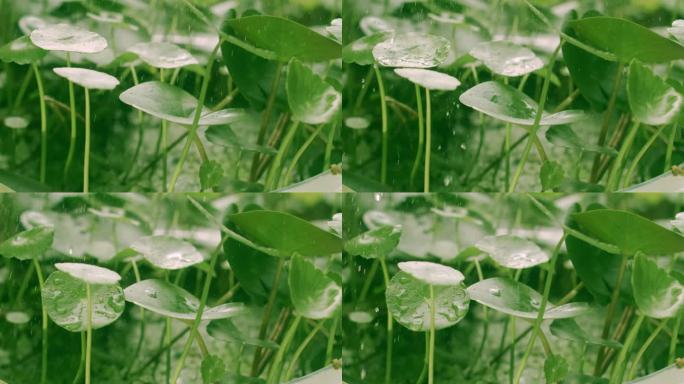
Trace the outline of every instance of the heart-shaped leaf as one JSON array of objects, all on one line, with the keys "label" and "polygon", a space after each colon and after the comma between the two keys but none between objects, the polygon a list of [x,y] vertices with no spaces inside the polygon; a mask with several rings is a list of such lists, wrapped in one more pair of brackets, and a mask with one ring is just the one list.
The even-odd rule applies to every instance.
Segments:
[{"label": "heart-shaped leaf", "polygon": [[93,284],[112,285],[117,283],[121,280],[121,276],[117,273],[109,269],[93,265],[81,263],[56,263],[55,268],[70,275],[70,276],[89,284]]},{"label": "heart-shaped leaf", "polygon": [[391,34],[383,41],[375,45],[372,51],[375,60],[382,65],[388,67],[423,68],[427,68],[436,67],[446,60],[450,50],[450,43],[446,38],[439,36],[421,33],[405,33],[403,34]]},{"label": "heart-shaped leaf", "polygon": [[146,237],[139,239],[132,244],[130,248],[139,253],[148,261],[154,265],[162,269],[173,270],[185,268],[189,266],[197,264],[203,261],[203,257],[192,244],[170,236],[159,235]]},{"label": "heart-shaped leaf", "polygon": [[529,49],[507,41],[492,41],[477,44],[470,52],[470,55],[483,62],[486,67],[496,74],[509,77],[521,76],[541,69],[545,64]]},{"label": "heart-shaped leaf", "polygon": [[[464,92],[459,98],[460,102],[478,111],[505,122],[519,125],[532,126],[538,109],[538,104],[528,96],[515,88],[496,81],[488,81],[477,85]],[[576,110],[569,110],[551,114],[544,112],[540,122],[540,126],[569,124],[585,118],[583,112]]]},{"label": "heart-shaped leaf", "polygon": [[648,68],[639,62],[635,60],[630,64],[627,86],[627,90],[630,107],[634,118],[643,123],[651,125],[661,125],[668,124],[676,119],[681,109],[683,98],[675,89],[666,83],[664,79],[656,75]]},{"label": "heart-shaped leaf", "polygon": [[59,24],[49,24],[31,32],[30,37],[33,44],[43,49],[51,51],[61,51],[83,53],[97,53],[106,49],[108,44],[105,38],[96,33],[69,24],[61,23]]},{"label": "heart-shaped leaf", "polygon": [[322,271],[318,269],[311,263],[299,255],[294,255],[291,260],[288,282],[290,289],[290,296],[294,307],[297,313],[305,318],[314,319],[321,319],[330,318],[341,305],[342,297],[342,288]]},{"label": "heart-shaped leaf", "polygon": [[361,256],[365,258],[380,258],[385,257],[397,247],[401,237],[401,225],[393,226],[382,226],[378,228],[367,231],[345,242],[344,247],[345,251],[354,256]]},{"label": "heart-shaped leaf", "polygon": [[523,269],[532,267],[546,262],[550,259],[549,254],[541,250],[538,245],[528,240],[512,235],[501,235],[499,236],[492,236],[486,237],[477,242],[475,246],[483,252],[488,254],[499,264],[505,267],[515,269]]},{"label": "heart-shaped leaf", "polygon": [[[528,286],[508,278],[501,278],[497,277],[483,280],[475,284],[468,287],[468,292],[474,301],[503,313],[517,317],[529,319],[536,319],[538,315],[542,299],[542,295]],[[557,306],[548,303],[543,318],[546,319],[555,319],[576,317],[584,314],[588,312],[590,308],[585,303],[573,303]]]},{"label": "heart-shaped leaf", "polygon": [[660,319],[673,317],[677,315],[684,305],[684,285],[658,266],[655,262],[648,259],[643,255],[636,255],[632,273],[632,284],[635,302],[640,311],[647,316]]},{"label": "heart-shaped leaf", "polygon": [[[42,294],[43,304],[50,318],[58,325],[72,332],[81,332],[86,330],[88,323],[87,284],[84,280],[74,277],[68,273],[60,271],[55,271],[46,279]],[[92,305],[92,329],[97,329],[105,326],[117,320],[123,312],[125,304],[122,288],[117,284],[108,284],[104,285],[94,283],[90,285]]]},{"label": "heart-shaped leaf", "polygon": [[33,44],[28,36],[22,36],[0,47],[0,59],[4,62],[13,62],[19,64],[28,64],[41,60],[48,52]]},{"label": "heart-shaped leaf", "polygon": [[461,84],[459,80],[447,74],[431,70],[419,68],[398,68],[393,71],[398,75],[407,79],[413,83],[430,90],[450,91],[456,89]]},{"label": "heart-shaped leaf", "polygon": [[316,74],[309,68],[296,59],[292,59],[289,63],[287,76],[286,87],[288,99],[288,103],[294,119],[309,124],[321,124],[329,122],[340,109],[342,98],[341,93],[336,90],[321,77]]},{"label": "heart-shaped leaf", "polygon": [[173,44],[165,42],[145,42],[135,44],[127,49],[127,51],[136,54],[139,58],[152,67],[168,69],[184,67],[189,65],[198,64],[198,62],[188,51]]},{"label": "heart-shaped leaf", "polygon": [[0,244],[0,255],[7,257],[15,258],[21,260],[27,260],[42,256],[51,247],[54,237],[54,228],[50,226],[37,226],[19,233],[9,238]]},{"label": "heart-shaped leaf", "polygon": [[67,67],[52,68],[56,74],[76,84],[88,89],[107,90],[114,89],[119,83],[118,79],[108,74],[101,72],[83,68]]},{"label": "heart-shaped leaf", "polygon": [[[147,279],[139,282],[127,287],[124,291],[125,299],[143,308],[166,317],[184,320],[194,320],[200,305],[200,300],[185,290],[179,287],[165,281],[156,279]],[[246,310],[245,306],[241,303],[229,303],[212,307],[206,306],[202,314],[202,320],[209,320],[222,319],[244,314]]]}]

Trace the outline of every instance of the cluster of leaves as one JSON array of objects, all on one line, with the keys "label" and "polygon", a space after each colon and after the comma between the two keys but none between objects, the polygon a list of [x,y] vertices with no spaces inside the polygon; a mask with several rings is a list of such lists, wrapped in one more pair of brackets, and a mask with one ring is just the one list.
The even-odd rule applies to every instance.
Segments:
[{"label": "cluster of leaves", "polygon": [[682,10],[671,2],[617,2],[501,1],[459,0],[427,2],[380,2],[370,6],[349,4],[343,59],[347,64],[348,84],[345,88],[344,139],[346,186],[361,191],[607,191],[620,190],[671,192],[682,190],[680,138],[678,127],[682,117],[683,77]]},{"label": "cluster of leaves", "polygon": [[[169,196],[153,200],[139,195],[88,195],[73,197],[42,195],[4,197],[0,261],[0,381],[32,383],[144,383],[175,382],[280,384],[284,382],[333,384],[341,381],[339,333],[339,319],[342,297],[341,276],[341,222],[337,200],[323,195],[290,196],[246,195],[239,199],[216,196]],[[305,211],[312,222],[287,213]]]},{"label": "cluster of leaves", "polygon": [[600,195],[588,194],[556,198],[528,195],[493,196],[472,194],[456,195],[433,194],[416,196],[384,195],[350,197],[345,205],[345,264],[358,272],[345,283],[343,304],[344,376],[346,382],[399,383],[524,383],[611,383],[638,382],[660,384],[684,381],[679,358],[684,348],[680,340],[681,320],[684,313],[684,280],[679,256],[684,250],[684,237],[682,233],[681,196]]},{"label": "cluster of leaves", "polygon": [[[232,2],[153,1],[147,2],[98,0],[3,3],[2,24],[15,27],[4,30],[0,38],[0,86],[5,92],[0,96],[1,144],[0,187],[3,191],[194,191],[249,191],[274,190],[339,191],[341,187],[339,139],[339,112],[341,105],[341,22],[339,5],[315,2],[307,5],[265,4],[256,1]],[[84,89],[82,98],[74,86]]]}]

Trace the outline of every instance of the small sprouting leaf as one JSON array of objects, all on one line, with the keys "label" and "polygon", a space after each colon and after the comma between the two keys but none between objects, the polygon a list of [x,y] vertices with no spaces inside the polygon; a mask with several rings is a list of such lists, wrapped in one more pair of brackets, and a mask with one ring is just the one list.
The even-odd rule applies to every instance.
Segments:
[{"label": "small sprouting leaf", "polygon": [[461,84],[459,80],[447,74],[427,69],[417,68],[397,68],[393,71],[398,75],[407,79],[413,83],[430,90],[435,90],[450,91],[456,89]]},{"label": "small sprouting leaf", "polygon": [[140,238],[129,247],[139,253],[148,261],[157,267],[162,269],[173,270],[185,268],[192,265],[198,264],[204,260],[200,252],[191,244],[185,241],[170,236],[160,235],[152,236]]},{"label": "small sprouting leaf", "polygon": [[280,345],[268,339],[259,339],[255,337],[250,337],[248,333],[243,330],[238,329],[238,328],[231,319],[220,319],[211,321],[207,326],[207,331],[209,335],[222,341],[235,342],[250,346],[262,347],[272,349],[278,349]]},{"label": "small sprouting leaf", "polygon": [[617,151],[612,148],[604,146],[600,146],[582,141],[572,129],[569,125],[550,126],[545,135],[547,140],[553,144],[561,147],[573,149],[580,151],[600,153],[606,155],[613,156],[617,155]]},{"label": "small sprouting leaf", "polygon": [[626,211],[606,209],[598,209],[572,215],[574,219],[586,233],[603,242],[615,245],[623,252],[629,255],[635,255],[638,251],[648,255],[667,255],[684,251],[684,237],[653,222],[641,216]]},{"label": "small sprouting leaf", "polygon": [[33,31],[30,35],[31,41],[37,46],[43,49],[51,51],[61,51],[83,53],[97,53],[102,51],[107,48],[107,43],[106,39],[98,34],[78,27],[63,23],[58,24],[49,24]]},{"label": "small sprouting leaf", "polygon": [[451,46],[448,40],[444,37],[422,33],[406,33],[402,34],[391,34],[383,41],[375,45],[372,51],[375,60],[382,65],[388,67],[423,68],[429,68],[438,66],[447,59]]},{"label": "small sprouting leaf", "polygon": [[[194,320],[200,305],[200,300],[185,290],[179,287],[165,281],[156,279],[147,279],[139,282],[127,287],[124,291],[125,299],[141,307],[166,317],[185,320]],[[202,320],[211,320],[227,318],[244,314],[246,310],[245,306],[241,303],[229,303],[212,307],[206,306],[202,314]]]},{"label": "small sprouting leaf", "polygon": [[560,355],[556,354],[552,354],[547,357],[544,364],[544,372],[547,384],[553,384],[561,382],[565,379],[568,374],[569,368],[568,363],[565,358]]},{"label": "small sprouting leaf", "polygon": [[294,255],[291,260],[288,282],[290,289],[290,296],[294,307],[297,313],[302,316],[311,319],[323,319],[331,317],[341,305],[342,295],[342,289],[333,279],[329,277],[322,271],[318,269],[310,262],[306,260],[300,255]]},{"label": "small sprouting leaf", "polygon": [[[419,332],[429,330],[431,323],[431,285],[414,277],[408,273],[400,270],[390,281],[385,293],[387,306],[393,317],[398,323],[411,330]],[[434,321],[436,330],[450,327],[463,319],[468,311],[470,299],[463,283],[457,283],[452,285],[433,285],[432,289],[434,293],[435,316]]]},{"label": "small sprouting leaf", "polygon": [[184,67],[189,65],[198,64],[198,62],[188,51],[173,44],[165,42],[142,42],[129,47],[127,51],[138,55],[140,59],[152,67],[168,69]]},{"label": "small sprouting leaf", "polygon": [[606,340],[589,334],[582,328],[578,325],[574,319],[556,319],[549,325],[549,329],[552,335],[560,338],[577,342],[604,346],[612,348],[621,348],[622,344],[612,340]]},{"label": "small sprouting leaf", "polygon": [[493,73],[509,77],[523,76],[543,68],[544,64],[530,49],[507,41],[492,41],[477,44],[470,52],[470,55],[483,62],[486,67],[490,69]]},{"label": "small sprouting leaf", "polygon": [[19,233],[9,238],[0,244],[0,255],[15,258],[21,260],[27,260],[42,256],[52,245],[54,237],[54,228],[50,226],[37,226]]},{"label": "small sprouting leaf", "polygon": [[629,20],[611,17],[597,16],[568,22],[568,27],[574,31],[579,40],[593,47],[616,56],[619,61],[626,62],[636,59],[650,63],[661,63],[684,58],[684,46],[666,38],[651,30]]},{"label": "small sprouting leaf", "polygon": [[44,57],[48,52],[34,45],[28,36],[22,36],[0,47],[0,59],[4,62],[13,62],[19,64],[29,64],[38,61]]},{"label": "small sprouting leaf", "polygon": [[540,172],[540,179],[542,187],[542,191],[546,191],[551,190],[560,186],[563,182],[565,175],[564,169],[559,162],[553,161],[547,161],[543,163]]},{"label": "small sprouting leaf", "polygon": [[108,74],[101,72],[83,68],[67,67],[52,68],[56,74],[66,79],[87,89],[108,90],[114,89],[119,83],[118,79]]},{"label": "small sprouting leaf", "polygon": [[222,382],[223,379],[226,372],[226,368],[225,364],[221,358],[217,356],[213,355],[208,355],[202,360],[201,367],[201,373],[203,384],[214,384]]},{"label": "small sprouting leaf", "polygon": [[231,43],[242,43],[244,49],[250,50],[257,55],[262,55],[268,59],[275,59],[286,62],[293,58],[308,62],[326,61],[341,58],[341,45],[331,38],[324,36],[301,24],[281,17],[262,15],[253,15],[244,17],[226,20],[224,26],[227,33],[237,38],[237,42],[231,41]]},{"label": "small sprouting leaf", "polygon": [[[518,317],[530,319],[536,319],[538,315],[542,299],[542,295],[533,289],[526,285],[508,278],[501,278],[497,277],[483,280],[475,284],[468,287],[468,292],[474,301],[503,313]],[[584,314],[589,311],[588,305],[581,303],[573,303],[557,306],[547,303],[546,310],[543,316],[544,319],[555,319],[576,317]]]},{"label": "small sprouting leaf", "polygon": [[653,73],[650,69],[634,59],[630,65],[629,70],[629,75],[627,83],[627,90],[630,107],[634,118],[640,122],[651,125],[661,125],[668,124],[676,119],[681,109],[683,98],[675,89],[666,83],[664,79]]},{"label": "small sprouting leaf", "polygon": [[365,258],[381,258],[386,256],[395,249],[399,242],[401,237],[401,225],[395,225],[393,226],[387,225],[362,233],[344,243],[344,249],[350,254],[354,256],[361,256]]},{"label": "small sprouting leaf", "polygon": [[[258,244],[270,248],[278,250],[285,256],[291,256],[296,253],[305,256],[319,256],[342,252],[342,242],[341,238],[312,224],[307,221],[287,213],[274,211],[255,210],[234,214],[229,216],[230,221],[236,225],[239,233]],[[287,231],[282,230],[287,227]]]},{"label": "small sprouting leaf", "polygon": [[70,275],[70,276],[89,284],[93,284],[110,285],[118,283],[121,279],[121,277],[118,273],[106,268],[88,264],[80,263],[56,263],[55,268]]},{"label": "small sprouting leaf", "polygon": [[402,262],[398,263],[399,269],[416,279],[426,284],[438,286],[453,286],[462,283],[465,278],[461,272],[450,267],[436,263],[419,261],[411,261],[407,262]]},{"label": "small sprouting leaf", "polygon": [[378,32],[358,39],[344,46],[342,50],[342,57],[345,62],[350,63],[355,63],[361,65],[369,65],[375,62],[373,55],[373,48],[379,43],[386,40],[392,34],[388,32]]},{"label": "small sprouting leaf", "polygon": [[[119,97],[121,101],[155,117],[182,125],[188,125],[192,124],[198,101],[194,96],[179,88],[166,83],[151,81],[132,87],[121,93]],[[229,109],[213,112],[203,109],[198,125],[217,125],[228,124],[244,117],[244,111],[237,109]]]},{"label": "small sprouting leaf", "polygon": [[309,124],[321,124],[329,122],[340,109],[342,101],[341,93],[297,59],[292,59],[289,63],[288,67],[286,84],[288,103],[294,119]]},{"label": "small sprouting leaf", "polygon": [[655,262],[648,259],[643,255],[636,255],[632,273],[632,285],[635,302],[640,311],[649,317],[662,319],[676,316],[684,305],[684,285],[658,266]]},{"label": "small sprouting leaf", "polygon": [[206,190],[210,189],[220,184],[221,180],[223,179],[224,173],[223,169],[221,165],[218,161],[210,160],[202,163],[200,167],[200,174],[199,172],[201,189]]},{"label": "small sprouting leaf", "polygon": [[[460,102],[478,111],[505,122],[519,125],[532,126],[538,109],[538,104],[528,96],[515,88],[496,81],[488,81],[477,85],[464,92],[459,98]],[[543,113],[540,123],[540,126],[569,124],[585,118],[583,112],[576,110],[567,110],[552,114]]]},{"label": "small sprouting leaf", "polygon": [[[87,282],[62,271],[55,271],[46,279],[42,294],[42,300],[50,318],[58,325],[73,333],[87,330],[88,321],[87,300]],[[122,288],[117,284],[104,284],[91,283],[92,315],[92,328],[97,329],[112,323],[120,317],[123,312],[125,304]]]},{"label": "small sprouting leaf", "polygon": [[482,239],[475,244],[478,249],[488,254],[500,265],[508,268],[517,269],[523,269],[532,267],[549,261],[549,255],[533,242],[513,235],[500,235],[498,236],[489,236]]}]

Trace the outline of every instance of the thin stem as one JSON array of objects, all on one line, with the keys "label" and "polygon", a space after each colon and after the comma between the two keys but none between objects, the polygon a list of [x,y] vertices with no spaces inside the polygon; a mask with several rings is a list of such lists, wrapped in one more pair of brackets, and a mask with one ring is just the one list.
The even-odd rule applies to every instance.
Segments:
[{"label": "thin stem", "polygon": [[[46,383],[47,379],[48,345],[48,324],[49,326],[48,318],[47,309],[41,302],[42,322],[42,346],[41,369],[41,384]],[[41,269],[40,264],[36,258],[33,258],[33,264],[35,268],[39,284],[40,291],[42,293],[44,286],[44,277]]]},{"label": "thin stem", "polygon": [[290,361],[288,368],[286,372],[284,381],[289,382],[291,378],[299,358],[308,345],[313,339],[320,330],[325,321],[319,321],[318,323],[297,348]]},{"label": "thin stem", "polygon": [[[122,180],[123,184],[126,182],[136,163],[140,153],[142,146],[144,137],[143,116],[143,112],[137,109],[138,137],[135,151],[128,168]],[[139,85],[139,80],[135,66],[131,64],[130,68],[133,80],[135,85]]]},{"label": "thin stem", "polygon": [[[602,334],[602,339],[607,339],[610,333],[611,326],[615,313],[619,299],[622,282],[626,270],[628,257],[627,254],[623,253],[621,263],[616,280],[608,310],[604,323]],[[594,374],[596,375],[601,368],[603,361],[604,353],[604,349],[600,349],[597,358]]]},{"label": "thin stem", "polygon": [[668,364],[674,363],[676,358],[676,347],[678,343],[678,338],[680,325],[682,318],[683,314],[680,312],[676,317],[671,333],[671,338],[669,348],[668,360]]},{"label": "thin stem", "polygon": [[333,357],[333,351],[335,343],[335,337],[337,330],[337,328],[340,317],[339,315],[334,317],[328,333],[328,341],[326,349],[326,358],[325,363],[328,364],[332,361]]},{"label": "thin stem", "polygon": [[[128,377],[139,355],[145,336],[145,320],[144,316],[145,312],[144,308],[140,307],[140,333],[134,354],[132,356],[128,366],[124,374],[124,379]],[[134,273],[136,283],[141,281],[141,277],[137,263],[134,259],[131,259],[131,263]]]},{"label": "thin stem", "polygon": [[92,338],[92,299],[91,288],[90,283],[86,283],[87,303],[87,319],[86,342],[86,351],[85,374],[85,383],[90,384],[91,372],[91,360]]},{"label": "thin stem", "polygon": [[613,164],[606,187],[606,191],[615,191],[618,187],[622,172],[622,164],[630,150],[639,128],[640,124],[638,120],[634,120],[633,124],[624,141]]},{"label": "thin stem", "polygon": [[642,147],[635,157],[632,162],[625,178],[623,181],[622,185],[623,189],[630,182],[639,162],[643,157],[664,129],[665,129],[666,125],[662,125],[649,139]]},{"label": "thin stem", "polygon": [[276,189],[280,178],[281,168],[282,162],[292,142],[293,141],[299,125],[299,121],[293,120],[286,135],[281,143],[277,153],[274,159],[265,182],[265,191]]},{"label": "thin stem", "polygon": [[434,361],[435,339],[435,303],[434,286],[430,283],[430,335],[429,344],[428,367],[428,384],[434,384]]},{"label": "thin stem", "polygon": [[182,150],[179,160],[172,177],[169,192],[174,192],[176,183],[181,172],[191,145],[195,141],[198,139],[197,132],[199,122],[206,97],[214,61],[218,50],[221,44],[222,40],[220,40],[214,48],[209,57],[207,65],[205,69],[205,75],[202,84],[198,103],[186,142]]},{"label": "thin stem", "polygon": [[[392,384],[392,366],[393,344],[393,317],[391,313],[387,307],[387,321],[386,325],[387,333],[386,359],[385,366],[385,384]],[[382,269],[384,282],[386,288],[388,287],[390,282],[389,273],[385,259],[383,257],[379,258]]]},{"label": "thin stem", "polygon": [[[273,284],[262,318],[259,333],[259,339],[261,340],[265,339],[269,324],[272,310],[276,299],[285,262],[285,258],[280,258],[277,266]],[[252,369],[252,374],[253,376],[257,374],[262,352],[262,348],[256,348],[254,355]]]},{"label": "thin stem", "polygon": [[424,348],[425,350],[423,367],[416,383],[417,384],[422,384],[425,379],[425,377],[427,374],[429,362],[429,353],[430,339],[429,332],[425,332],[425,344]]},{"label": "thin stem", "polygon": [[610,384],[621,384],[623,381],[624,372],[630,352],[645,318],[644,314],[639,314],[636,320],[633,324],[622,347],[611,376]]},{"label": "thin stem", "polygon": [[280,377],[282,373],[282,363],[285,355],[296,333],[297,329],[302,317],[298,315],[291,324],[287,332],[275,357],[268,376],[267,384],[276,384],[280,383]]},{"label": "thin stem", "polygon": [[323,166],[323,172],[327,171],[330,168],[334,137],[337,129],[338,122],[336,119],[331,125],[328,133],[328,137],[325,150]]},{"label": "thin stem", "polygon": [[[168,121],[162,118],[161,123],[161,132],[160,143],[163,151],[162,164],[162,188],[165,193],[167,191],[168,173],[168,147],[167,149],[168,141]],[[165,81],[165,73],[163,68],[161,68],[159,76],[162,83]]]},{"label": "thin stem", "polygon": [[672,125],[672,129],[668,141],[664,169],[664,173],[670,170],[672,166],[672,155],[674,147],[674,142],[678,129],[678,123],[676,122]]},{"label": "thin stem", "polygon": [[36,63],[34,62],[32,66],[35,76],[39,93],[39,100],[41,120],[41,147],[40,170],[40,182],[44,183],[46,179],[47,146],[47,123],[46,116],[45,97],[43,81]]},{"label": "thin stem", "polygon": [[[615,107],[620,84],[624,70],[624,63],[620,63],[617,68],[611,94],[607,108],[605,112],[599,137],[598,143],[599,147],[604,145],[607,137],[609,124]],[[598,176],[599,168],[601,157],[601,153],[596,153],[590,178],[591,181],[596,181]]]},{"label": "thin stem", "polygon": [[415,83],[416,102],[417,106],[418,126],[418,140],[416,156],[414,162],[411,172],[410,179],[410,185],[413,186],[419,167],[422,157],[425,138],[422,100],[420,86]]},{"label": "thin stem", "polygon": [[382,126],[382,146],[381,169],[381,183],[385,184],[387,180],[388,143],[388,123],[387,108],[384,84],[380,70],[377,64],[373,64],[373,68],[377,82],[380,94]]},{"label": "thin stem", "polygon": [[506,153],[504,167],[504,189],[509,191],[510,185],[511,156],[510,155],[511,152],[510,148],[511,134],[511,124],[507,123],[505,127],[504,145],[505,153]]},{"label": "thin stem", "polygon": [[88,194],[89,190],[89,167],[91,138],[90,125],[90,103],[89,92],[88,88],[84,88],[85,90],[85,142],[84,157],[83,180],[83,192]]},{"label": "thin stem", "polygon": [[[266,137],[266,133],[276,98],[279,85],[281,80],[283,64],[279,62],[275,71],[275,75],[265,109],[262,116],[259,133],[257,139],[257,145],[262,145]],[[258,175],[257,171],[260,158],[260,154],[256,152],[253,157],[250,173],[250,180],[255,181]]]},{"label": "thin stem", "polygon": [[[69,147],[66,161],[64,169],[64,177],[66,181],[68,175],[73,159],[75,152],[76,143],[77,135],[77,129],[76,110],[75,103],[74,86],[73,82],[69,80],[68,83],[69,96],[70,118],[70,122],[71,126]],[[70,53],[68,52],[66,53],[67,65],[69,67],[71,67]]]},{"label": "thin stem", "polygon": [[296,167],[297,163],[314,140],[319,134],[322,130],[325,125],[321,123],[318,127],[307,139],[300,147],[295,154],[286,172],[284,180],[281,184],[283,186],[289,185],[291,178],[291,176]]},{"label": "thin stem", "polygon": [[658,335],[660,333],[667,323],[668,319],[663,319],[660,323],[649,336],[640,348],[637,353],[632,363],[631,367],[627,376],[627,380],[632,380],[632,379],[636,373],[639,361],[640,361],[646,351],[650,346]]},{"label": "thin stem", "polygon": [[78,369],[73,381],[72,384],[78,384],[82,379],[85,362],[86,346],[86,337],[85,332],[80,332],[81,340],[81,355]]},{"label": "thin stem", "polygon": [[425,151],[424,179],[424,192],[427,193],[430,191],[430,171],[431,149],[431,109],[430,90],[427,88],[425,88],[426,104],[426,117],[425,122],[426,128]]}]

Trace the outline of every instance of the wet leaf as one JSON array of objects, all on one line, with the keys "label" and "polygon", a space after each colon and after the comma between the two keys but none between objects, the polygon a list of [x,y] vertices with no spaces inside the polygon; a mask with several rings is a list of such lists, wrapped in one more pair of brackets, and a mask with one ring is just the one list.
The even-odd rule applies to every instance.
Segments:
[{"label": "wet leaf", "polygon": [[617,155],[617,151],[612,148],[589,143],[582,141],[576,134],[569,125],[557,125],[549,128],[545,135],[547,140],[553,144],[561,147],[573,149],[580,151],[599,153],[611,156]]},{"label": "wet leaf", "polygon": [[130,248],[139,253],[148,261],[158,268],[170,270],[182,269],[199,263],[204,260],[202,255],[192,244],[170,236],[160,235],[146,237],[139,239],[132,244]]},{"label": "wet leaf", "polygon": [[398,75],[407,79],[413,83],[430,90],[450,91],[456,89],[461,84],[459,80],[449,75],[439,72],[431,70],[418,68],[398,68],[393,71]]},{"label": "wet leaf", "polygon": [[89,284],[97,284],[110,285],[118,283],[121,277],[118,273],[106,268],[88,264],[80,263],[56,263],[55,268],[70,275],[70,276]]},{"label": "wet leaf", "polygon": [[[87,330],[88,320],[86,282],[61,271],[55,271],[46,279],[44,288],[42,292],[42,300],[50,318],[59,326],[71,332],[81,332]],[[125,304],[122,288],[117,284],[91,284],[92,312],[92,329],[98,329],[110,324],[117,320],[123,312]]]},{"label": "wet leaf", "polygon": [[365,258],[381,258],[385,257],[397,247],[401,237],[401,225],[390,226],[388,225],[376,228],[360,234],[353,238],[346,241],[344,245],[345,251],[354,256],[361,256]]},{"label": "wet leaf", "polygon": [[[198,103],[196,98],[180,88],[168,84],[155,81],[151,81],[132,87],[121,93],[119,97],[121,101],[155,117],[182,125],[192,125],[194,116]],[[244,117],[244,111],[237,109],[229,109],[213,112],[204,109],[198,125],[217,125],[228,124]]]},{"label": "wet leaf", "polygon": [[87,89],[108,90],[114,89],[119,84],[119,80],[108,74],[101,72],[83,68],[65,67],[59,67],[52,70],[58,75],[65,78],[70,81]]},{"label": "wet leaf", "polygon": [[490,255],[498,264],[507,268],[518,269],[523,269],[528,268],[545,263],[550,259],[549,255],[545,252],[536,244],[528,240],[512,235],[487,236],[474,245],[482,251]]},{"label": "wet leaf", "polygon": [[[256,210],[229,215],[229,220],[237,226],[239,232],[249,239],[263,246],[281,251],[288,257],[297,253],[303,256],[321,256],[342,252],[342,242],[339,237],[312,224],[307,221],[287,213],[274,211]],[[288,231],[282,231],[285,227]]]},{"label": "wet leaf", "polygon": [[209,335],[222,341],[235,342],[245,345],[273,349],[278,349],[280,345],[268,339],[259,339],[255,337],[250,337],[247,332],[238,328],[231,319],[212,320],[207,326],[207,331]]},{"label": "wet leaf", "polygon": [[224,174],[223,169],[220,163],[216,161],[210,160],[202,163],[200,167],[200,184],[202,190],[207,190],[215,187],[219,185],[223,178]]},{"label": "wet leaf", "polygon": [[[517,317],[529,319],[536,319],[538,315],[542,299],[542,295],[528,286],[508,278],[502,278],[496,277],[483,280],[467,288],[472,300],[503,313]],[[555,319],[576,317],[584,314],[589,311],[588,305],[581,303],[573,303],[557,306],[548,303],[543,318],[546,319]]]},{"label": "wet leaf", "polygon": [[648,68],[639,62],[635,60],[630,65],[627,86],[627,90],[630,106],[634,119],[646,124],[653,125],[660,125],[669,124],[677,118],[678,114],[681,109],[683,98],[677,91],[666,83],[664,79],[656,75]]},{"label": "wet leaf", "polygon": [[[403,270],[392,277],[386,291],[386,300],[388,309],[397,322],[408,329],[419,332],[429,331],[431,322],[431,306],[430,284],[416,278]],[[450,327],[462,320],[468,311],[470,299],[465,287],[461,282],[453,285],[435,285],[431,287],[434,291],[435,313],[435,329],[442,329]]]},{"label": "wet leaf", "polygon": [[572,319],[556,319],[549,325],[549,329],[552,335],[556,336],[556,337],[581,343],[604,346],[611,348],[621,348],[622,344],[612,340],[606,340],[599,337],[592,336],[582,328]]},{"label": "wet leaf", "polygon": [[12,236],[0,244],[0,255],[7,257],[15,258],[21,260],[28,260],[34,258],[41,257],[52,246],[54,235],[54,229],[50,226],[37,226]]},{"label": "wet leaf", "polygon": [[[538,104],[527,95],[512,87],[495,81],[489,81],[477,85],[464,92],[459,98],[460,102],[478,111],[505,122],[519,125],[532,126],[538,109]],[[577,110],[567,110],[552,114],[544,112],[540,122],[540,126],[569,124],[584,118],[584,112]]]},{"label": "wet leaf", "polygon": [[483,62],[486,67],[496,74],[509,77],[516,77],[531,73],[544,67],[544,63],[531,50],[525,47],[505,41],[492,41],[477,44],[470,52],[470,55]]},{"label": "wet leaf", "polygon": [[615,245],[623,252],[629,255],[634,255],[638,252],[642,252],[648,255],[667,255],[684,251],[684,237],[653,222],[641,216],[626,211],[606,209],[598,209],[572,215],[574,219],[586,233],[603,242]]},{"label": "wet leaf", "polygon": [[143,61],[149,65],[156,68],[161,68],[168,69],[177,68],[200,63],[188,51],[173,44],[165,42],[146,42],[135,44],[127,49],[127,51],[135,54]]},{"label": "wet leaf", "polygon": [[421,33],[405,33],[403,34],[392,34],[383,41],[375,45],[372,51],[375,60],[382,65],[388,67],[423,68],[427,68],[436,67],[446,60],[450,50],[450,43],[446,38],[439,36]]},{"label": "wet leaf", "polygon": [[681,283],[658,266],[655,262],[648,259],[643,255],[636,255],[632,273],[632,285],[634,294],[634,298],[638,308],[642,313],[649,317],[662,319],[676,316],[680,311],[684,305],[684,287]]},{"label": "wet leaf", "polygon": [[31,41],[37,46],[43,49],[51,51],[61,51],[83,53],[97,53],[106,49],[108,45],[106,39],[96,33],[69,24],[61,23],[59,24],[49,24],[39,28],[31,32],[30,37]]},{"label": "wet leaf", "polygon": [[294,307],[297,313],[305,318],[314,319],[321,319],[330,318],[341,305],[342,295],[342,288],[322,271],[318,269],[310,262],[306,260],[300,255],[294,255],[291,260],[288,282],[290,289],[290,296]]},{"label": "wet leaf", "polygon": [[375,59],[373,56],[373,48],[378,44],[388,39],[393,34],[388,32],[378,32],[358,39],[344,46],[342,50],[342,57],[345,62],[350,63],[355,63],[361,65],[370,65],[374,63]]},{"label": "wet leaf", "polygon": [[321,124],[330,122],[341,107],[342,98],[341,93],[336,90],[321,77],[316,74],[309,68],[296,59],[293,59],[289,62],[287,74],[286,87],[288,99],[288,103],[294,119],[309,124]]},{"label": "wet leaf", "polygon": [[450,267],[435,263],[419,261],[410,261],[408,262],[402,262],[398,263],[399,269],[416,279],[426,284],[438,286],[451,286],[460,284],[465,279],[461,272]]},{"label": "wet leaf", "polygon": [[28,36],[22,36],[0,47],[0,59],[4,62],[13,62],[19,64],[28,64],[41,60],[48,52],[33,44]]},{"label": "wet leaf", "polygon": [[[124,291],[125,298],[126,300],[150,311],[166,317],[185,320],[194,320],[196,316],[200,303],[199,299],[180,287],[171,284],[162,280],[154,279],[147,279],[139,282],[127,287]],[[244,314],[246,309],[242,303],[228,303],[212,307],[206,306],[202,314],[202,320],[209,320],[222,319]]]}]

